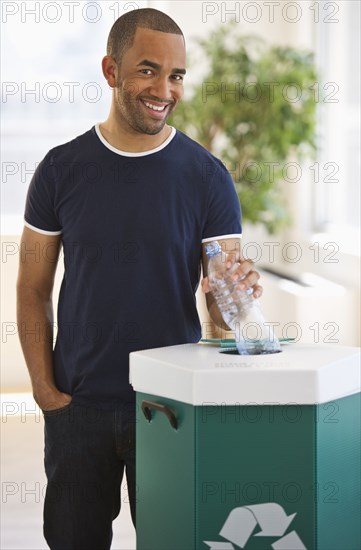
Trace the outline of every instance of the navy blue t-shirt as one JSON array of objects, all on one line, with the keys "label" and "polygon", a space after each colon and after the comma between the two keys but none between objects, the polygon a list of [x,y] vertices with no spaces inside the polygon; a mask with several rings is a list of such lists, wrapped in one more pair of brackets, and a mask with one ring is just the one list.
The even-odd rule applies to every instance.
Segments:
[{"label": "navy blue t-shirt", "polygon": [[232,179],[222,163],[202,147],[182,133],[173,129],[169,138],[158,148],[142,153],[121,152],[108,144],[96,126],[84,134],[65,144],[52,149],[38,166],[29,188],[25,212],[25,224],[33,230],[50,235],[62,234],[65,269],[58,304],[58,331],[54,354],[55,381],[59,390],[71,394],[75,403],[111,407],[134,400],[134,393],[129,383],[129,351],[200,341],[201,329],[196,307],[195,294],[199,282],[202,242],[223,236],[241,236],[241,219],[239,202]]}]

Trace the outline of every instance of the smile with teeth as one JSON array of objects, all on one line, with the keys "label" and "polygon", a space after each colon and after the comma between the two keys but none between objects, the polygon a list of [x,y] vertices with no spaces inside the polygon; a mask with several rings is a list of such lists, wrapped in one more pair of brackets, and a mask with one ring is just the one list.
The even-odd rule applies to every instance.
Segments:
[{"label": "smile with teeth", "polygon": [[143,99],[143,103],[149,108],[155,111],[160,112],[164,111],[164,109],[169,105],[167,104],[162,106],[158,106],[148,102],[144,100]]}]

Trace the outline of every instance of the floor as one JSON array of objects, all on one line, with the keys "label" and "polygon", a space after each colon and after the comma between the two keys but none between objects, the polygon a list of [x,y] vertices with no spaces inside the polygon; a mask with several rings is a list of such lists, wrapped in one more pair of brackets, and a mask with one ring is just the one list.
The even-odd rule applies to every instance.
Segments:
[{"label": "floor", "polygon": [[[42,515],[43,497],[46,485],[46,480],[43,470],[43,417],[29,393],[13,394],[1,394],[1,494],[1,505],[0,546],[1,550],[46,550],[48,547],[42,536]],[[123,502],[121,513],[114,522],[113,527],[114,535],[111,550],[136,550],[135,533],[130,517],[129,504]]]}]

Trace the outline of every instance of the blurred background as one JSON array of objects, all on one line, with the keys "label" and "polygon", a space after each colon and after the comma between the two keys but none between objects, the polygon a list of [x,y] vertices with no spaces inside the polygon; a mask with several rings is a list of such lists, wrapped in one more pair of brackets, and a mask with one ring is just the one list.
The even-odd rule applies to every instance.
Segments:
[{"label": "blurred background", "polygon": [[[66,2],[5,1],[1,3],[2,124],[1,165],[1,310],[2,349],[1,353],[2,425],[4,432],[3,493],[2,549],[43,548],[41,529],[42,490],[45,484],[41,463],[42,419],[32,400],[27,372],[18,341],[15,311],[15,288],[26,191],[35,168],[50,148],[76,137],[107,117],[111,95],[100,71],[109,29],[117,17],[132,9],[151,6],[170,14],[184,31],[189,58],[184,103],[172,123],[211,149],[224,162],[233,176],[243,209],[243,252],[257,263],[264,288],[262,302],[266,317],[276,323],[277,335],[307,342],[360,346],[360,1],[263,1],[215,2],[185,1],[89,2],[81,0]],[[125,502],[126,519],[115,533],[114,548],[131,548],[135,541]],[[216,335],[204,311],[203,297],[198,294],[204,338]],[[18,463],[21,456],[28,456],[29,474]],[[60,264],[56,283],[55,302],[63,272]],[[20,519],[28,534],[17,529]]]}]

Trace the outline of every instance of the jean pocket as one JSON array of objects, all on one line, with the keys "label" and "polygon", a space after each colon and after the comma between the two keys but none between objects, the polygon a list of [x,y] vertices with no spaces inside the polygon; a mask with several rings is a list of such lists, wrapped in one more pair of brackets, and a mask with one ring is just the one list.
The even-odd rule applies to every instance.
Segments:
[{"label": "jean pocket", "polygon": [[71,402],[64,406],[56,409],[46,410],[42,410],[42,412],[45,418],[48,417],[52,417],[58,415],[60,415],[66,412],[70,409],[72,405],[72,400]]}]

